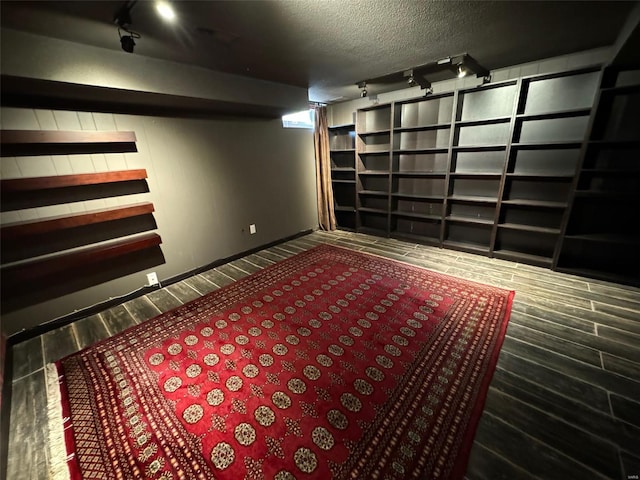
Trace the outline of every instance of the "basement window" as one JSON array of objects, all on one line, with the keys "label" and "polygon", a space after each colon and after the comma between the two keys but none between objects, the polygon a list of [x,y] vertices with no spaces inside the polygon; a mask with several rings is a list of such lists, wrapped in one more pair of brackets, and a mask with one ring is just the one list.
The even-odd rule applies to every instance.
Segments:
[{"label": "basement window", "polygon": [[302,111],[282,116],[282,123],[284,128],[295,128],[314,129],[314,110],[312,109]]}]

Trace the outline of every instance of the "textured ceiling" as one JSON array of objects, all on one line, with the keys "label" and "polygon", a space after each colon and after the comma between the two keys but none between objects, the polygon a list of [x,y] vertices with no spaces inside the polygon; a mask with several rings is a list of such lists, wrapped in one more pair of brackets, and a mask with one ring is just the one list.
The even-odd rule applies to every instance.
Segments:
[{"label": "textured ceiling", "polygon": [[[152,2],[140,1],[131,9],[132,29],[141,33],[134,54],[166,59],[309,88],[311,101],[329,101],[342,97],[353,98],[358,96],[357,82],[425,64],[447,56],[467,52],[489,70],[564,54],[613,44],[635,2],[595,1],[499,1],[325,0],[272,1],[173,1],[179,19],[171,26],[156,15]],[[3,1],[1,5],[3,26],[112,49],[120,50],[117,31],[112,18],[124,1],[20,2]]]}]

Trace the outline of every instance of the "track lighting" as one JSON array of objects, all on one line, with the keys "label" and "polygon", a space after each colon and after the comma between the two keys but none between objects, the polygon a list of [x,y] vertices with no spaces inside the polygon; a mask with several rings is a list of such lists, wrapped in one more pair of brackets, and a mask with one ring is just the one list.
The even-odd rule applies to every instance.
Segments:
[{"label": "track lighting", "polygon": [[124,51],[128,53],[133,53],[134,47],[136,44],[134,39],[141,38],[140,34],[131,31],[125,30],[129,35],[122,35],[119,28],[118,31],[120,38],[121,46]]},{"label": "track lighting", "polygon": [[[128,53],[133,53],[136,44],[134,39],[142,38],[140,34],[129,29],[132,22],[131,17],[131,10],[138,0],[132,0],[130,1],[126,1],[116,13],[113,20],[118,27],[118,32],[122,49]],[[124,35],[121,33],[121,29],[127,33],[129,35]]]},{"label": "track lighting", "polygon": [[367,96],[368,94],[366,86],[366,82],[362,81],[364,82],[360,82],[357,84],[359,89],[361,89],[360,96],[362,98],[368,97]]},{"label": "track lighting", "polygon": [[430,81],[439,82],[453,77],[462,78],[473,74],[485,83],[491,82],[490,71],[481,65],[466,52],[441,58],[435,61],[398,72],[389,73],[379,77],[371,78],[356,83],[361,90],[361,97],[367,96],[366,83],[376,84],[376,91],[380,90],[379,86],[387,84],[386,91],[402,88],[401,83],[410,87],[420,86],[425,92],[425,96],[434,92]]},{"label": "track lighting", "polygon": [[407,80],[407,84],[411,87],[420,86],[420,88],[427,91],[427,93],[432,93],[431,84],[424,76],[420,75],[415,75],[413,69],[404,72],[403,75]]}]

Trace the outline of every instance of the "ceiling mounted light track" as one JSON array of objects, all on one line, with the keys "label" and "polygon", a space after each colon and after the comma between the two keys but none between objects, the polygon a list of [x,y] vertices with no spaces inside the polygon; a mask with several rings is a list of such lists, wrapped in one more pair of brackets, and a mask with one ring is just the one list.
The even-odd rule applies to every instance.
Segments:
[{"label": "ceiling mounted light track", "polygon": [[361,81],[356,84],[361,90],[361,97],[366,96],[366,86],[374,84],[398,84],[405,83],[412,87],[418,86],[425,91],[425,96],[433,92],[431,82],[427,77],[431,78],[435,81],[445,80],[451,78],[462,78],[471,74],[475,74],[477,78],[482,78],[484,84],[491,80],[489,70],[480,65],[473,57],[466,53],[445,57],[439,60],[403,71]]}]

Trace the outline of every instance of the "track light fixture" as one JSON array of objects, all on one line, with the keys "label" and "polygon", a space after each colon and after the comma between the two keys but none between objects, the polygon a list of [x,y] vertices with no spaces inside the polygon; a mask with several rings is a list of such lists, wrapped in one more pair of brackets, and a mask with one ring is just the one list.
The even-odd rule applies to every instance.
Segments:
[{"label": "track light fixture", "polygon": [[459,54],[445,57],[430,63],[425,64],[406,70],[368,79],[357,83],[358,87],[362,89],[361,93],[361,97],[367,96],[366,87],[367,83],[372,84],[384,84],[389,85],[388,90],[401,88],[400,83],[402,82],[411,87],[419,86],[426,91],[425,95],[432,93],[431,81],[437,82],[450,79],[455,77],[460,78],[473,74],[478,78],[482,78],[483,83],[488,83],[491,79],[489,70],[480,65],[476,60],[466,53]]},{"label": "track light fixture", "polygon": [[404,77],[407,78],[407,84],[411,87],[420,86],[421,89],[426,90],[426,94],[432,93],[432,89],[431,84],[427,79],[419,75],[415,75],[413,69],[404,72]]},{"label": "track light fixture", "polygon": [[121,46],[124,51],[128,53],[133,53],[135,44],[134,38],[135,39],[141,38],[141,35],[135,32],[131,31],[125,30],[129,35],[122,35],[119,28],[118,31],[120,38]]},{"label": "track light fixture", "polygon": [[[131,30],[130,27],[132,22],[131,17],[131,10],[137,2],[137,0],[127,0],[116,13],[113,20],[118,27],[118,32],[122,49],[128,53],[133,53],[136,44],[134,39],[142,38],[140,34]],[[121,31],[122,30],[129,35],[123,35]]]},{"label": "track light fixture", "polygon": [[362,81],[364,82],[360,82],[357,84],[359,89],[361,89],[360,96],[361,98],[365,98],[368,95],[366,82]]}]

